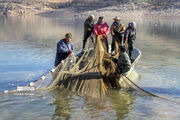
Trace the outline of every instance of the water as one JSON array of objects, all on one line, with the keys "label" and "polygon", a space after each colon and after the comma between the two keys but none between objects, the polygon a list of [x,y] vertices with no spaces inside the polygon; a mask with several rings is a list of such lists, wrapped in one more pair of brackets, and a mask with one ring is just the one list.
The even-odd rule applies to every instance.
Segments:
[{"label": "water", "polygon": [[[166,120],[178,120],[180,116],[180,105],[168,101],[141,95],[135,92],[128,92],[116,90],[109,90],[106,97],[103,101],[73,93],[65,89],[58,89],[50,92],[48,91],[23,92],[12,94],[0,94],[0,120],[27,120],[66,119],[92,119],[96,120],[101,119],[120,119],[137,120],[141,119]],[[83,21],[78,19],[52,18],[34,16],[24,17],[1,17],[0,18],[0,91],[15,89],[18,86],[25,85],[33,81],[38,79],[41,75],[46,73],[53,68],[56,47],[56,43],[62,38],[66,32],[72,32],[73,36],[73,41],[76,51],[80,50],[82,46],[83,30]],[[142,51],[142,58],[136,67],[136,69],[141,75],[141,79],[138,83],[139,86],[153,93],[173,100],[180,101],[180,33],[180,18],[156,18],[148,17],[141,20],[137,20],[137,39],[135,46]],[[123,19],[121,20],[126,24],[131,20]],[[109,24],[113,21],[107,18]]]}]

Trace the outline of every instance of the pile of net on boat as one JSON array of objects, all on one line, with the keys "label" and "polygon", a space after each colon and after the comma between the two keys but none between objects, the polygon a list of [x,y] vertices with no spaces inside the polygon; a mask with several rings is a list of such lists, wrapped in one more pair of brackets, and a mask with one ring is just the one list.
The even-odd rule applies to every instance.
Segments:
[{"label": "pile of net on boat", "polygon": [[[43,78],[42,77],[43,81],[38,83],[34,85],[34,87],[39,88],[44,88],[53,89],[57,87],[62,87],[67,88],[73,91],[79,92],[93,97],[101,97],[105,96],[105,94],[108,88],[120,88],[120,86],[118,82],[119,78],[116,78],[114,75],[116,71],[116,65],[113,61],[111,57],[118,58],[118,54],[113,56],[107,52],[106,44],[102,41],[106,39],[102,36],[98,36],[96,40],[93,38],[95,37],[90,37],[86,45],[86,48],[76,56],[71,58],[69,57],[66,59],[53,70],[52,69],[51,73]],[[95,42],[95,44],[93,44],[91,40],[92,38]]]}]

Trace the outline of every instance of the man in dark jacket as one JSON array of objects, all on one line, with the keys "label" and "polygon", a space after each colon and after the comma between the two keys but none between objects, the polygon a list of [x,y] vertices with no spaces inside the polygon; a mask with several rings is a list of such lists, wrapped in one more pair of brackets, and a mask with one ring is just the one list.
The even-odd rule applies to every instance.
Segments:
[{"label": "man in dark jacket", "polygon": [[136,37],[136,23],[134,22],[130,22],[132,23],[129,23],[128,27],[125,32],[124,37],[125,46],[127,43],[128,45],[129,55],[130,59],[131,59],[133,48],[133,41],[135,41]]},{"label": "man in dark jacket", "polygon": [[83,49],[84,49],[88,38],[90,37],[93,32],[94,26],[94,15],[91,15],[85,20],[84,25],[84,36],[83,45]]},{"label": "man in dark jacket", "polygon": [[67,33],[65,36],[65,38],[61,40],[57,43],[57,49],[55,62],[55,66],[58,66],[62,60],[66,59],[68,56],[72,56],[73,54],[74,47],[73,46],[71,43],[71,39],[72,37],[71,33]]}]

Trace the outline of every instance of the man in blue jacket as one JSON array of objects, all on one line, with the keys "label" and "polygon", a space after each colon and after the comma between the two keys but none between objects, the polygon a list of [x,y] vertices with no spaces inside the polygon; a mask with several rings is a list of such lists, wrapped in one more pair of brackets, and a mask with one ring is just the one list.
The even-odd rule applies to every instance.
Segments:
[{"label": "man in blue jacket", "polygon": [[73,46],[71,42],[72,34],[71,33],[67,33],[65,36],[65,38],[61,40],[57,43],[57,49],[55,62],[55,66],[58,66],[62,60],[66,59],[68,56],[72,56],[73,54],[74,47]]}]

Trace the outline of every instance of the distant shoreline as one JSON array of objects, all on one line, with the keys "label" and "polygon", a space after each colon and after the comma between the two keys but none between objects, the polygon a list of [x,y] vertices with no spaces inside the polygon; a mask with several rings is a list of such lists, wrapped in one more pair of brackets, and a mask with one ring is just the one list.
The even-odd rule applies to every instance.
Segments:
[{"label": "distant shoreline", "polygon": [[[28,1],[24,3],[18,2],[8,2],[4,0],[0,0],[0,15],[13,16],[36,15],[38,15],[52,17],[57,17],[62,15],[60,14],[65,14],[66,12],[75,16],[80,16],[78,17],[86,16],[86,14],[95,14],[99,15],[99,14],[103,15],[104,14],[108,15],[110,13],[114,14],[114,16],[128,17],[126,18],[131,17],[141,18],[144,16],[160,16],[164,17],[165,16],[167,17],[176,16],[180,17],[180,7],[174,7],[172,6],[165,9],[156,7],[156,8],[153,7],[144,3],[142,4],[129,3],[123,4],[115,4],[114,6],[112,2],[112,5],[103,5],[98,7],[99,4],[96,5],[95,3],[81,4],[76,2],[72,2],[72,0],[65,0],[63,3],[63,0],[59,0],[61,2],[60,3],[56,3],[58,0],[50,0],[51,2],[42,2],[42,0],[31,0],[34,2],[27,2],[30,0],[25,0]],[[72,11],[71,14],[68,10]],[[175,4],[180,4],[180,2],[178,3]],[[54,1],[56,1],[56,2],[52,2]],[[66,2],[69,1],[71,2]]]}]

